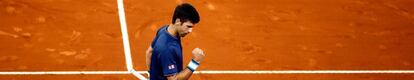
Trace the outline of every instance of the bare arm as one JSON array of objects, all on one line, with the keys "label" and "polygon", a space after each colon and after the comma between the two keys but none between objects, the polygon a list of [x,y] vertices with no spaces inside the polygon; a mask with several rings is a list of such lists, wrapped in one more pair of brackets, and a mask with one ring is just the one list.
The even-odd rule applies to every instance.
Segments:
[{"label": "bare arm", "polygon": [[146,62],[147,68],[149,71],[151,61],[152,51],[153,51],[152,46],[149,46],[147,50],[146,51]]},{"label": "bare arm", "polygon": [[193,73],[192,71],[187,68],[177,74],[176,75],[168,76],[167,79],[170,80],[188,80],[191,76]]},{"label": "bare arm", "polygon": [[[170,80],[188,80],[191,76],[193,74],[193,70],[192,72],[188,66],[187,68],[186,68],[182,71],[177,74],[171,76],[167,76],[167,79]],[[198,48],[196,48],[192,51],[193,55],[193,60],[198,64],[203,60],[205,56],[202,50]],[[191,60],[190,62],[192,62]]]}]

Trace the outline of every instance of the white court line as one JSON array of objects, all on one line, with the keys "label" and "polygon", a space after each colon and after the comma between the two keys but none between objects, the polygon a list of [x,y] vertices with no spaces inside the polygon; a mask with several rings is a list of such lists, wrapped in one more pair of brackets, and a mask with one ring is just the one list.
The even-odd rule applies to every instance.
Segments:
[{"label": "white court line", "polygon": [[144,80],[149,80],[147,79],[142,75],[140,74],[148,74],[146,70],[145,72],[139,71],[141,72],[134,71],[132,74],[139,78],[139,79]]},{"label": "white court line", "polygon": [[0,72],[0,75],[41,75],[56,74],[56,75],[61,74],[131,74],[131,72],[127,71],[39,71],[29,72],[24,71],[20,72]]},{"label": "white court line", "polygon": [[118,5],[119,21],[120,19],[121,29],[123,41],[123,46],[125,55],[126,63],[126,64],[128,71],[133,71],[133,66],[131,56],[130,46],[128,34],[126,21],[125,16],[123,2],[123,0],[117,0]]},{"label": "white court line", "polygon": [[[202,71],[195,71],[194,74],[414,74],[414,70],[204,70]],[[0,75],[36,75],[61,74],[133,74],[138,77],[144,78],[146,78],[140,74],[148,74],[147,71],[132,71],[134,72],[128,71],[35,71],[33,72],[0,72]]]},{"label": "white court line", "polygon": [[120,23],[121,25],[121,29],[123,42],[125,57],[126,62],[126,66],[129,72],[133,74],[137,77],[142,80],[146,80],[146,78],[140,74],[138,73],[134,73],[136,72],[133,68],[132,55],[131,57],[130,45],[128,33],[126,21],[124,7],[123,0],[117,0],[118,10]]},{"label": "white court line", "polygon": [[193,72],[196,74],[413,74],[414,72],[414,70],[223,70],[207,70],[203,71],[199,71]]}]

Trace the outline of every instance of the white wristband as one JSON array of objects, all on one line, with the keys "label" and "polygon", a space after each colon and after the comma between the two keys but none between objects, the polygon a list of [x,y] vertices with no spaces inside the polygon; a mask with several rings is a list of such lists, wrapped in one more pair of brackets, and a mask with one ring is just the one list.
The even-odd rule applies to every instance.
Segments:
[{"label": "white wristband", "polygon": [[193,73],[199,65],[199,63],[198,63],[192,59],[188,65],[188,67]]}]

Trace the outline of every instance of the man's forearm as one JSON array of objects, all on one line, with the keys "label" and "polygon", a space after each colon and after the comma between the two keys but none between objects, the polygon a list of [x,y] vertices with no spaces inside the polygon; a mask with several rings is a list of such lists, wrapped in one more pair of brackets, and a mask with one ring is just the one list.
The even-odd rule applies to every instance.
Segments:
[{"label": "man's forearm", "polygon": [[186,80],[190,78],[190,77],[199,65],[199,62],[196,61],[192,59],[189,63],[187,67],[183,70],[177,74],[173,76],[172,79],[170,79],[171,77],[168,77],[169,80]]},{"label": "man's forearm", "polygon": [[167,76],[168,80],[186,80],[190,78],[190,77],[200,64],[200,63],[204,58],[205,55],[204,55],[202,50],[198,48],[195,48],[192,52],[194,57],[191,60],[186,68],[177,74],[173,76],[168,76],[168,78]]},{"label": "man's forearm", "polygon": [[174,76],[173,75],[172,79],[169,78],[169,80],[187,80],[190,78],[193,73],[189,68],[185,68],[185,69]]}]

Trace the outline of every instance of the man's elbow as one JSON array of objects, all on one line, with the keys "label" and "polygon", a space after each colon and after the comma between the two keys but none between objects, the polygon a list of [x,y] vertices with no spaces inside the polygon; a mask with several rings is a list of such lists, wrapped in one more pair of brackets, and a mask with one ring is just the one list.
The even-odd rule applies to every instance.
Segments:
[{"label": "man's elbow", "polygon": [[171,76],[167,76],[167,79],[170,80],[180,80],[177,75],[173,75]]},{"label": "man's elbow", "polygon": [[146,50],[146,54],[152,54],[153,49],[150,47]]}]

